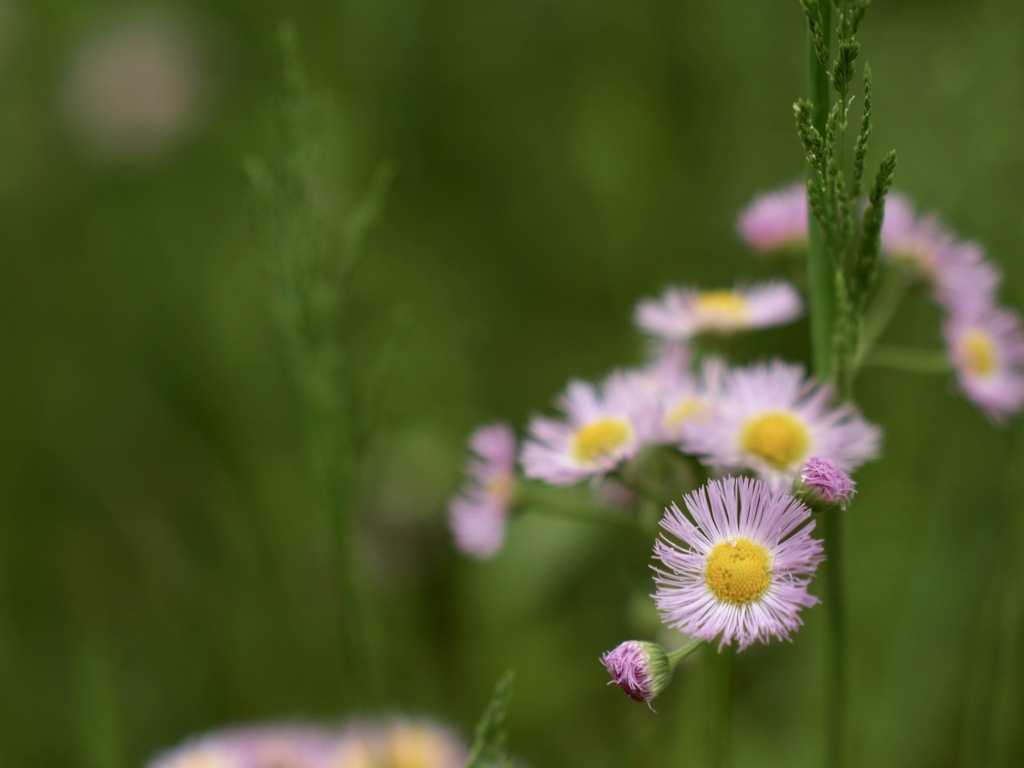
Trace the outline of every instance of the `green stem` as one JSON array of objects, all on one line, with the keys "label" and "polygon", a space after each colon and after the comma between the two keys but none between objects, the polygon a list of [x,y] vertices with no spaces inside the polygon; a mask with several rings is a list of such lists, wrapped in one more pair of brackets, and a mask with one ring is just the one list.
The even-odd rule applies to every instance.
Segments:
[{"label": "green stem", "polygon": [[946,375],[951,372],[952,368],[948,358],[945,353],[940,351],[890,345],[876,345],[864,358],[860,365],[864,367],[882,367],[917,373]]},{"label": "green stem", "polygon": [[826,659],[827,680],[826,695],[826,710],[829,714],[827,750],[828,758],[827,765],[835,767],[845,765],[845,693],[847,689],[844,600],[844,592],[842,586],[842,520],[846,512],[835,510],[823,513],[824,536],[827,543],[827,559],[823,567],[823,577],[825,588],[825,606],[827,630]]},{"label": "green stem", "polygon": [[706,643],[702,640],[695,639],[678,649],[667,654],[670,662],[673,668],[681,661],[689,656]]},{"label": "green stem", "polygon": [[716,654],[710,647],[705,657],[709,681],[708,711],[710,720],[710,728],[708,748],[708,764],[713,768],[727,768],[730,764],[730,743],[733,670],[735,653],[731,647],[726,647]]},{"label": "green stem", "polygon": [[[833,768],[843,768],[845,688],[842,599],[843,594],[840,561],[840,515],[825,515],[825,535],[830,559],[825,568],[827,630],[826,634],[827,724],[828,764]],[[845,382],[838,380],[837,371],[833,363],[836,302],[835,272],[816,219],[808,210],[808,278],[810,294],[810,323],[814,368],[819,379],[833,382],[841,397]],[[830,105],[830,85],[828,75],[817,58],[812,37],[808,34],[808,86],[814,125],[823,136]],[[817,0],[823,30],[831,31],[831,0]],[[808,167],[808,183],[820,184],[813,170]]]},{"label": "green stem", "polygon": [[897,270],[885,269],[885,275],[864,319],[855,365],[859,367],[866,356],[874,347],[891,322],[906,292],[906,284],[902,274]]}]

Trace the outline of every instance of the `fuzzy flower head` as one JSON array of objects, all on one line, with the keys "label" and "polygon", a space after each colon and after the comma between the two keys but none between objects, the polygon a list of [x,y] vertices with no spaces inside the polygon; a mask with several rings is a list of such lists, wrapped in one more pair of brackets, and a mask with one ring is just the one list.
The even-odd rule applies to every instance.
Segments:
[{"label": "fuzzy flower head", "polygon": [[639,377],[615,373],[599,387],[580,381],[572,381],[558,402],[566,420],[536,417],[529,423],[529,435],[521,454],[521,463],[526,476],[554,484],[572,484],[586,477],[604,474],[635,455],[650,440],[651,426],[649,382]]},{"label": "fuzzy flower head", "polygon": [[798,182],[788,187],[759,195],[741,213],[737,222],[737,230],[742,238],[753,251],[760,254],[771,254],[801,253],[805,251],[808,237],[808,212],[806,188],[803,182]]},{"label": "fuzzy flower head", "polygon": [[624,642],[611,651],[604,654],[601,659],[611,676],[611,683],[617,684],[630,699],[649,704],[670,683],[673,675],[672,666],[668,655],[662,647],[655,643],[633,640]]},{"label": "fuzzy flower head", "polygon": [[814,510],[838,506],[844,510],[855,493],[856,483],[832,459],[816,456],[807,460],[801,468],[795,488],[796,495]]},{"label": "fuzzy flower head", "polygon": [[685,451],[698,456],[708,465],[721,469],[750,469],[777,488],[789,487],[803,463],[813,456],[828,456],[845,472],[879,455],[880,430],[863,419],[852,403],[833,405],[831,388],[806,378],[802,367],[776,361],[731,370],[725,375],[713,411],[699,424],[684,428],[682,446]]},{"label": "fuzzy flower head", "polygon": [[636,306],[635,321],[640,329],[668,344],[684,344],[701,335],[727,335],[742,331],[768,327],[787,323],[797,318],[802,313],[802,302],[798,293],[792,285],[782,281],[770,281],[750,286],[730,289],[703,290],[693,287],[675,287],[667,289],[660,299],[644,299]]},{"label": "fuzzy flower head", "polygon": [[720,636],[719,649],[735,641],[740,651],[757,641],[767,643],[771,637],[786,639],[801,625],[800,611],[819,602],[808,591],[808,584],[823,556],[822,542],[810,536],[814,526],[810,509],[784,490],[773,491],[763,481],[744,477],[713,480],[684,498],[688,516],[673,503],[660,523],[664,531],[655,544],[655,603],[664,623],[695,638],[711,642]]},{"label": "fuzzy flower head", "polygon": [[996,423],[1002,423],[1009,416],[1024,408],[1024,334],[1019,316],[1013,311],[986,304],[978,307],[968,307],[952,315],[945,324],[944,331],[948,355],[953,365],[960,389]]},{"label": "fuzzy flower head", "polygon": [[516,439],[512,430],[507,424],[499,423],[478,428],[469,438],[473,456],[468,464],[466,482],[459,494],[450,501],[448,511],[449,524],[458,548],[467,555],[479,558],[488,558],[495,554],[503,542],[508,518],[510,514],[515,478]]}]

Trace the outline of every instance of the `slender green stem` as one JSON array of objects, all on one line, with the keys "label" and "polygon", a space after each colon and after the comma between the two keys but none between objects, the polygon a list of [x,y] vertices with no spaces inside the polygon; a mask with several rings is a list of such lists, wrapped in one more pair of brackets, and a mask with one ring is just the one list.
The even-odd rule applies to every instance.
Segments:
[{"label": "slender green stem", "polygon": [[864,367],[883,367],[918,373],[945,375],[953,369],[945,352],[940,351],[890,345],[876,345],[864,358],[860,365]]},{"label": "slender green stem", "polygon": [[673,668],[681,661],[689,656],[705,644],[706,641],[694,639],[678,649],[667,654],[670,662]]},{"label": "slender green stem", "polygon": [[827,623],[826,668],[827,672],[826,709],[830,715],[827,748],[829,766],[845,766],[845,694],[847,686],[844,599],[842,584],[842,518],[846,513],[837,509],[823,513],[823,526],[828,548],[823,577],[826,595],[825,608]]},{"label": "slender green stem", "polygon": [[906,284],[903,276],[896,270],[886,269],[884,277],[864,319],[855,367],[860,366],[865,357],[874,347],[891,322],[906,292]]},{"label": "slender green stem", "polygon": [[727,768],[730,764],[730,747],[733,669],[735,653],[731,647],[726,647],[716,653],[709,647],[705,657],[709,681],[709,698],[707,708],[709,713],[710,723],[708,747],[708,765],[712,768]]},{"label": "slender green stem", "polygon": [[[826,515],[825,531],[829,560],[826,565],[825,596],[827,622],[826,643],[827,684],[826,703],[828,757],[831,768],[842,768],[844,752],[845,664],[843,641],[843,597],[840,546],[840,514]],[[812,350],[815,370],[819,379],[833,382],[840,397],[846,396],[844,381],[839,381],[837,370],[833,363],[836,302],[835,272],[816,219],[808,210],[808,278],[810,294],[810,318]],[[830,85],[827,73],[818,60],[812,37],[808,35],[808,86],[815,128],[823,135],[830,105]],[[823,30],[831,30],[831,0],[817,0]],[[812,169],[808,168],[808,183],[820,184]]]}]

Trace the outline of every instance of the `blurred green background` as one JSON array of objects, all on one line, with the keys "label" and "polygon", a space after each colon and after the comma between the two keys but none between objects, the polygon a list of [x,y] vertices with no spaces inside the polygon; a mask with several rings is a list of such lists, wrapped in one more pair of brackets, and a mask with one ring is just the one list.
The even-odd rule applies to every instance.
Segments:
[{"label": "blurred green background", "polygon": [[[459,481],[467,433],[480,422],[507,417],[520,427],[573,377],[593,378],[644,357],[630,318],[635,301],[677,281],[719,286],[772,274],[747,254],[734,233],[735,215],[758,192],[788,183],[803,173],[790,104],[804,92],[805,30],[798,3],[758,0],[736,3],[412,0],[166,2],[160,5],[72,0],[0,0],[0,295],[2,452],[0,476],[0,766],[132,766],[190,734],[228,723],[393,712],[429,715],[468,734],[503,671],[517,672],[509,725],[512,751],[532,766],[695,765],[701,742],[701,670],[683,668],[654,715],[610,688],[597,657],[625,638],[652,634],[648,540],[539,518],[516,520],[501,556],[482,564],[453,551],[443,509]],[[875,369],[862,376],[858,396],[866,416],[886,428],[885,459],[864,469],[847,527],[852,765],[910,766],[1022,765],[1022,536],[1024,444],[1019,420],[995,430],[943,380]],[[383,214],[346,289],[347,344],[366,375],[351,386],[387,388],[352,490],[375,683],[354,691],[338,647],[339,607],[303,435],[300,396],[272,310],[261,209],[242,164],[278,153],[284,76],[277,29],[291,21],[312,86],[334,102],[322,218],[345,222],[383,160],[397,170]],[[1004,271],[1003,302],[1024,305],[1024,5],[1010,1],[877,0],[860,35],[875,76],[874,162],[891,146],[898,150],[897,187],[985,246]],[[794,643],[752,648],[739,658],[734,750],[737,766],[820,766],[822,610],[813,609]],[[130,58],[104,70],[88,47],[143,16],[172,24],[182,73]],[[744,352],[806,359],[806,323],[750,338]],[[917,299],[898,316],[899,336],[938,346],[937,312]]]}]

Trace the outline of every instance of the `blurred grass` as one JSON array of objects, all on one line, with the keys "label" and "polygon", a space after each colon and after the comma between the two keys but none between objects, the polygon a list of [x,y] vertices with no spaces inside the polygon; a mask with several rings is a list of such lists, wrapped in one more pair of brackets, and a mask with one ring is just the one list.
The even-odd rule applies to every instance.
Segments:
[{"label": "blurred grass", "polygon": [[[802,171],[789,105],[803,90],[803,26],[798,6],[758,0],[744,4],[471,2],[202,3],[220,87],[203,127],[162,157],[140,164],[97,162],[82,153],[56,104],[77,41],[128,3],[6,0],[0,55],[0,234],[5,268],[0,287],[0,424],[0,682],[0,766],[135,764],[191,732],[250,719],[339,716],[350,694],[325,627],[336,608],[300,426],[300,408],[270,309],[243,158],[272,153],[282,91],[277,26],[291,19],[311,78],[337,105],[334,215],[351,212],[380,160],[392,160],[399,174],[353,283],[356,358],[396,344],[391,405],[361,482],[359,535],[382,631],[376,650],[387,667],[379,706],[437,716],[469,732],[497,677],[514,668],[517,688],[509,714],[510,750],[534,765],[678,765],[699,741],[700,665],[682,671],[653,716],[606,688],[598,655],[629,635],[655,632],[650,613],[631,607],[645,584],[650,543],[546,520],[519,520],[498,560],[477,565],[455,555],[444,527],[442,506],[457,482],[467,432],[480,421],[506,416],[521,424],[573,376],[593,377],[642,357],[629,317],[635,301],[679,280],[718,285],[769,274],[745,254],[732,230],[735,214],[756,192],[791,181]],[[859,386],[863,410],[887,429],[885,460],[864,470],[848,527],[853,765],[1016,765],[1024,747],[1011,724],[1002,758],[979,756],[979,730],[1021,711],[1019,687],[991,694],[1003,671],[983,664],[994,653],[1021,668],[1019,604],[1000,598],[1020,554],[1018,487],[1005,494],[1004,475],[1020,471],[1021,426],[995,431],[942,381],[874,371]],[[1005,271],[1004,300],[1024,305],[1021,131],[1024,7],[1006,0],[974,3],[877,1],[861,33],[876,78],[874,156],[892,146],[901,154],[897,186],[984,245]],[[736,765],[812,766],[820,756],[819,611],[792,644],[752,649],[739,658]],[[749,339],[745,353],[805,356],[805,324]],[[906,336],[937,345],[936,317],[919,301],[899,317]]]}]

